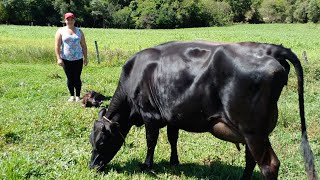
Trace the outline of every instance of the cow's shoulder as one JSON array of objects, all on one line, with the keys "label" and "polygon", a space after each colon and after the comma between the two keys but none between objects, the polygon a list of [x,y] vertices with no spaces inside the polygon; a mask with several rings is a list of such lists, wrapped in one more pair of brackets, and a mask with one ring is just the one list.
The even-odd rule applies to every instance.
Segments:
[{"label": "cow's shoulder", "polygon": [[160,57],[162,51],[157,48],[147,48],[137,53],[128,60],[127,61],[123,66],[122,68],[123,74],[125,77],[129,77],[132,72],[134,69],[138,69],[141,70],[141,68],[144,68],[149,64],[155,61],[158,61]]}]

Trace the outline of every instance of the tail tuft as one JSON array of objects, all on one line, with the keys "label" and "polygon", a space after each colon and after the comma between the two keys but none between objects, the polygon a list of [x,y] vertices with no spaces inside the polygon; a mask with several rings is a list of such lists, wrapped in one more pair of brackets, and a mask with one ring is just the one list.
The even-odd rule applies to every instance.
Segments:
[{"label": "tail tuft", "polygon": [[309,144],[307,134],[305,130],[302,134],[302,136],[301,147],[305,163],[305,169],[309,178],[309,180],[318,180],[318,177],[315,168],[313,154],[311,148]]}]

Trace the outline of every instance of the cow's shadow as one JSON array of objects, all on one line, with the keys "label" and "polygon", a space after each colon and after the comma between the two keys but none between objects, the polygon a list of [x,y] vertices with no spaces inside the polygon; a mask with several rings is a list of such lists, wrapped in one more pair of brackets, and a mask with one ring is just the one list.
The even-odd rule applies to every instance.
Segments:
[{"label": "cow's shadow", "polygon": [[[244,168],[244,167],[235,166],[231,165],[223,164],[223,162],[215,162],[209,165],[204,165],[192,163],[181,164],[173,167],[169,165],[169,162],[165,161],[157,162],[159,163],[154,164],[154,169],[153,173],[144,171],[141,168],[141,160],[134,159],[126,163],[124,166],[117,163],[113,163],[108,166],[105,171],[106,172],[110,171],[111,169],[119,173],[125,173],[131,175],[139,173],[145,173],[153,179],[154,178],[159,179],[156,177],[162,174],[169,174],[177,176],[182,177],[201,179],[229,179],[236,180],[241,178]],[[255,171],[251,179],[254,180],[263,179],[260,173]]]}]

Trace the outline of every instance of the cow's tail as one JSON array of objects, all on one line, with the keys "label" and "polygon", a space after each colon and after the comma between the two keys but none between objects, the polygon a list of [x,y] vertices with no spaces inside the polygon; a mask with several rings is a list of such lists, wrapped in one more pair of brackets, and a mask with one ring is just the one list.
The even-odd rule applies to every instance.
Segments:
[{"label": "cow's tail", "polygon": [[312,151],[308,141],[308,137],[307,134],[305,117],[304,104],[304,87],[303,70],[300,61],[296,55],[289,49],[285,49],[282,53],[283,56],[292,63],[295,69],[297,75],[298,85],[299,106],[301,123],[302,138],[301,142],[301,146],[305,163],[305,169],[310,180],[318,180],[317,172],[316,172],[314,163],[314,159]]}]

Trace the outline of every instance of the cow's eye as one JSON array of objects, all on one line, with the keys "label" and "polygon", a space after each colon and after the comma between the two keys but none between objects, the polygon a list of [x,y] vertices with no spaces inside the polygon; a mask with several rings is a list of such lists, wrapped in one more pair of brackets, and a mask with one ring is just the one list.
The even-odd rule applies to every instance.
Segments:
[{"label": "cow's eye", "polygon": [[104,141],[98,141],[96,145],[96,149],[99,151],[101,151],[105,148],[105,144]]}]

